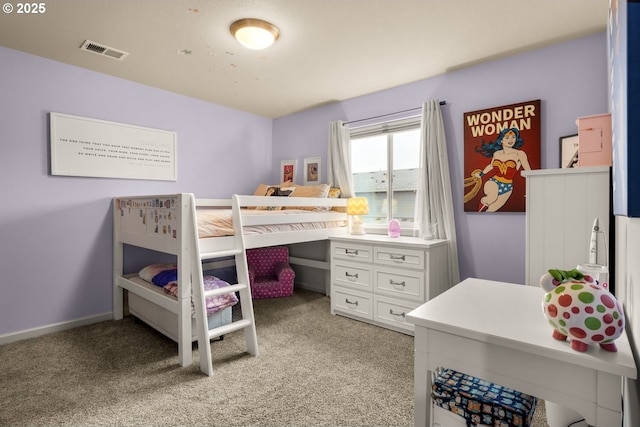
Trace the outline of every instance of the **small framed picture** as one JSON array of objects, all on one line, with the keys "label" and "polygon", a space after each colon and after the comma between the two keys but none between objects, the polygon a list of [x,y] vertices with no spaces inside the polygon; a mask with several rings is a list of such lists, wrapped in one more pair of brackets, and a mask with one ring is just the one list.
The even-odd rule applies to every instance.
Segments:
[{"label": "small framed picture", "polygon": [[280,182],[283,183],[288,182],[295,183],[295,175],[297,167],[297,160],[281,160],[281,169]]},{"label": "small framed picture", "polygon": [[321,157],[312,157],[310,158],[304,158],[304,185],[308,185],[319,184],[321,180]]},{"label": "small framed picture", "polygon": [[560,168],[573,168],[578,166],[578,133],[573,135],[564,136],[559,138],[560,144]]}]

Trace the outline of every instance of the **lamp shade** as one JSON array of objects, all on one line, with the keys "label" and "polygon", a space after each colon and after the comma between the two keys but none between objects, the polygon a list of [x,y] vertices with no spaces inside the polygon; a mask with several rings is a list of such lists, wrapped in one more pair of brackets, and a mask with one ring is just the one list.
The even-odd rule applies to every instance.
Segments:
[{"label": "lamp shade", "polygon": [[368,214],[368,199],[364,197],[355,197],[353,198],[349,198],[347,202],[347,215],[364,215]]},{"label": "lamp shade", "polygon": [[279,29],[270,23],[259,19],[242,19],[233,23],[230,28],[230,31],[239,42],[246,47],[251,49],[258,50],[268,47],[279,37]]}]

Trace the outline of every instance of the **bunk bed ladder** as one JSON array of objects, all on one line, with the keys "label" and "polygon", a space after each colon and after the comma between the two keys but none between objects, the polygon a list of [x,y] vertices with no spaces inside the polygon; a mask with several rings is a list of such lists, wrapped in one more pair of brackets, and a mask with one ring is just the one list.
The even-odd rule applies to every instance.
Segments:
[{"label": "bunk bed ladder", "polygon": [[[196,323],[198,339],[198,345],[201,371],[209,376],[213,375],[212,357],[210,340],[237,330],[244,329],[247,352],[255,356],[258,356],[258,348],[254,314],[248,272],[241,218],[237,196],[233,195],[233,201],[234,249],[202,254],[199,249],[199,239],[197,233],[197,220],[195,212],[195,200],[192,195],[193,214],[195,247],[197,248],[197,253],[191,255],[192,289],[196,311]],[[231,293],[238,292],[241,308],[242,318],[225,325],[212,329],[208,329],[206,306],[205,302],[207,297]],[[222,288],[204,291],[202,263],[204,259],[224,258],[230,256],[235,257],[235,261],[238,283]]]}]

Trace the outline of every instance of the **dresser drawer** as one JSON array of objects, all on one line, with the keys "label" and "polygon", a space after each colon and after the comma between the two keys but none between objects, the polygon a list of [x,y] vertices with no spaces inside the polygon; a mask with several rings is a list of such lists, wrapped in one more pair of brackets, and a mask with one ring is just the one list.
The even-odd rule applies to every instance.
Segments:
[{"label": "dresser drawer", "polygon": [[414,324],[406,322],[406,315],[411,311],[421,305],[421,303],[415,303],[407,301],[400,301],[382,296],[374,296],[374,313],[373,320],[379,322],[387,324],[409,331],[414,331]]},{"label": "dresser drawer", "polygon": [[373,280],[372,279],[371,264],[365,264],[351,263],[340,260],[335,262],[333,266],[333,283],[337,285],[347,286],[353,288],[360,289],[371,292]]},{"label": "dresser drawer", "polygon": [[406,298],[420,302],[424,302],[425,297],[424,274],[422,271],[404,270],[385,267],[380,267],[376,266],[374,269],[374,284],[375,292],[395,297]]},{"label": "dresser drawer", "polygon": [[371,246],[354,244],[347,242],[335,241],[332,245],[332,257],[336,259],[354,260],[371,263],[373,259],[373,249]]},{"label": "dresser drawer", "polygon": [[419,269],[424,269],[425,262],[424,261],[424,251],[408,249],[383,247],[374,247],[374,261],[376,264],[380,264],[396,266],[402,266]]},{"label": "dresser drawer", "polygon": [[345,288],[336,287],[332,299],[332,305],[334,309],[346,313],[348,313],[371,320],[372,318],[372,294],[368,294]]}]

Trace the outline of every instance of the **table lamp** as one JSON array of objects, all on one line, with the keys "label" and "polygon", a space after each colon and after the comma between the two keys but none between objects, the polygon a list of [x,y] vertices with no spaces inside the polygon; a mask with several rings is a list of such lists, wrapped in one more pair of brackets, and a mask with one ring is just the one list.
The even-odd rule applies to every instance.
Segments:
[{"label": "table lamp", "polygon": [[365,234],[362,216],[368,214],[368,202],[367,198],[363,197],[354,197],[348,199],[347,204],[347,213],[350,217],[350,235],[363,235]]}]

